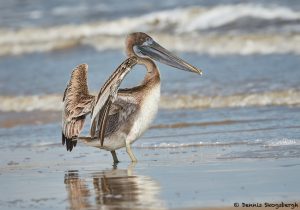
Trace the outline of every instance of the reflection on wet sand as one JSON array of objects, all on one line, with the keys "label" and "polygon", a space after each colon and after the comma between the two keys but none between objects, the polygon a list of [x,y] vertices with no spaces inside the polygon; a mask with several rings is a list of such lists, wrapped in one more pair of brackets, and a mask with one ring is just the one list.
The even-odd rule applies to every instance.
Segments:
[{"label": "reflection on wet sand", "polygon": [[133,209],[139,208],[144,209],[163,209],[164,205],[163,201],[159,200],[160,187],[158,183],[153,180],[149,177],[136,175],[132,175],[133,166],[132,165],[125,169],[119,169],[115,167],[110,170],[106,170],[88,173],[83,172],[81,173],[76,170],[66,172],[65,175],[64,181],[68,195],[70,209]]}]

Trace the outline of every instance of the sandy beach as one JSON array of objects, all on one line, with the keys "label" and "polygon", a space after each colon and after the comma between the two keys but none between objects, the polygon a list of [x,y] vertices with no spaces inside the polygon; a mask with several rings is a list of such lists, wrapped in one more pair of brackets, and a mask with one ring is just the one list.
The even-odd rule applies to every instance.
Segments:
[{"label": "sandy beach", "polygon": [[[239,209],[234,207],[234,203],[279,203],[292,203],[298,201],[299,195],[299,146],[286,139],[259,141],[250,143],[239,141],[231,143],[230,138],[236,139],[238,135],[245,139],[260,132],[263,137],[275,133],[287,132],[294,135],[298,133],[299,128],[280,126],[285,121],[271,120],[267,124],[279,123],[275,129],[249,129],[251,122],[243,123],[212,123],[205,125],[180,126],[176,128],[161,127],[161,119],[167,125],[173,122],[172,116],[181,121],[188,121],[189,116],[206,115],[220,115],[223,110],[215,110],[211,113],[206,110],[182,110],[178,111],[160,110],[160,115],[151,128],[143,137],[135,143],[133,148],[139,162],[133,165],[124,149],[117,151],[120,161],[119,165],[113,166],[110,152],[88,147],[81,143],[71,152],[67,152],[58,140],[59,130],[59,122],[27,125],[17,124],[13,127],[0,129],[1,140],[5,141],[1,148],[0,180],[1,184],[1,209],[132,209],[213,209],[217,207],[223,209]],[[213,139],[221,135],[223,140],[209,143],[209,138]],[[274,112],[283,113],[285,108],[274,108]],[[235,109],[225,111],[230,115],[238,111]],[[195,142],[188,144],[183,144],[189,139]],[[300,108],[293,108],[296,114]],[[254,124],[258,124],[260,120],[254,120]],[[265,120],[260,124],[265,125]],[[293,119],[299,119],[297,115]]]},{"label": "sandy beach", "polygon": [[[220,206],[233,208],[234,203],[291,203],[297,200],[299,186],[296,181],[299,176],[299,160],[294,160],[265,160],[218,160],[212,157],[220,153],[219,149],[213,148],[155,149],[135,149],[140,162],[135,165],[130,164],[127,156],[124,151],[118,153],[122,162],[116,167],[111,165],[110,155],[84,147],[75,155],[65,154],[63,150],[58,147],[51,149],[46,146],[32,149],[23,156],[9,159],[4,166],[1,166],[1,184],[2,188],[1,205],[2,209],[97,209],[105,208],[110,209],[199,209],[205,207],[215,208]],[[20,156],[20,152],[15,151],[13,156]],[[232,150],[227,147],[223,147],[222,150]]]},{"label": "sandy beach", "polygon": [[201,147],[196,148],[168,149],[134,149],[139,160],[136,165],[130,164],[125,151],[118,151],[121,163],[114,167],[109,154],[88,148],[82,146],[76,154],[65,154],[63,148],[52,146],[42,146],[21,151],[8,151],[15,157],[8,160],[4,160],[6,164],[1,166],[1,184],[2,188],[1,209],[17,209],[21,208],[30,209],[97,209],[101,208],[114,209],[182,209],[209,207],[233,207],[234,203],[278,203],[283,202],[290,203],[297,200],[299,186],[296,181],[299,176],[299,160],[293,159],[288,161],[284,160],[236,160],[215,158],[216,154],[220,155],[235,149],[227,147],[216,148],[212,147],[205,148]]}]

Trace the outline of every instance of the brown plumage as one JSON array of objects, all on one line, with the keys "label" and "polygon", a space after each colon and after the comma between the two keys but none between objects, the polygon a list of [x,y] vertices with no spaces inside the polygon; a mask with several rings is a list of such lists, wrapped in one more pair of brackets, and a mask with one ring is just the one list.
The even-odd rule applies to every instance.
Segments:
[{"label": "brown plumage", "polygon": [[124,78],[129,72],[133,66],[137,64],[137,58],[134,56],[125,60],[115,71],[105,83],[100,90],[97,96],[97,99],[93,108],[92,117],[92,121],[91,119],[92,124],[90,133],[92,138],[94,138],[98,128],[99,132],[98,137],[101,143],[102,147],[107,127],[106,124],[108,119],[109,113],[113,110],[118,110],[114,112],[118,112],[121,106],[117,104],[119,103],[114,104],[112,103],[116,101],[119,87]]},{"label": "brown plumage", "polygon": [[[96,97],[89,94],[87,83],[88,64],[80,64],[74,69],[72,73],[71,78],[64,93],[63,100],[64,104],[62,128],[62,145],[66,144],[67,151],[72,151],[73,147],[75,147],[77,142],[76,140],[80,133],[83,127],[86,116],[91,113],[94,109],[96,104]],[[112,103],[116,98],[117,91],[123,79],[126,75],[136,63],[136,57],[132,57],[127,59],[121,64],[107,81],[101,89],[97,97],[97,104],[101,98],[104,103],[99,111],[99,117],[93,121],[93,125],[91,131],[93,137],[94,137],[96,129],[99,129],[99,138],[103,145],[104,138],[107,121],[107,117]]]},{"label": "brown plumage", "polygon": [[81,64],[76,67],[73,71],[70,80],[64,93],[63,100],[64,104],[63,117],[62,128],[63,126],[62,139],[62,144],[66,143],[66,147],[68,151],[72,151],[72,150],[76,145],[76,141],[72,140],[78,136],[83,127],[86,115],[91,112],[95,102],[95,96],[89,94],[87,83],[87,78],[88,64]]}]

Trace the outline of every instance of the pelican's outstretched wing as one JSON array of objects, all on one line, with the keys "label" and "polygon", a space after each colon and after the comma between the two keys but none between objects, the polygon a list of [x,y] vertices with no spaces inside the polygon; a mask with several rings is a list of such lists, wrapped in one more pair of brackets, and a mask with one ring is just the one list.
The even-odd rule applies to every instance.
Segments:
[{"label": "pelican's outstretched wing", "polygon": [[123,62],[116,70],[106,82],[101,89],[97,97],[95,105],[92,112],[91,127],[90,133],[92,138],[94,138],[97,130],[99,130],[99,139],[102,146],[103,143],[106,127],[107,122],[110,110],[113,108],[112,105],[117,98],[117,94],[119,87],[125,76],[129,73],[133,66],[137,64],[137,57],[130,57]]},{"label": "pelican's outstretched wing", "polygon": [[107,125],[105,131],[105,137],[110,135],[117,131],[121,125],[125,122],[130,124],[130,116],[135,113],[138,108],[138,100],[131,95],[129,95],[123,94],[123,90],[119,90],[117,98],[111,106],[110,111],[107,117]]},{"label": "pelican's outstretched wing", "polygon": [[87,77],[88,65],[86,64],[81,64],[76,67],[73,71],[69,82],[65,90],[63,98],[64,105],[63,109],[62,124],[62,142],[63,146],[66,142],[66,147],[69,152],[76,146],[76,141],[72,140],[77,137],[82,130],[86,115],[90,113],[95,103],[95,96],[90,95],[88,91],[87,81]]}]

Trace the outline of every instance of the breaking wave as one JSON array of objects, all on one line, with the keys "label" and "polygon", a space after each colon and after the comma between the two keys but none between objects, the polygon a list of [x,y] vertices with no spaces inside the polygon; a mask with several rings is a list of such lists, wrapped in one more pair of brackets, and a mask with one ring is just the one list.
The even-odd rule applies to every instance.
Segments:
[{"label": "breaking wave", "polygon": [[264,139],[266,140],[259,139],[252,141],[247,140],[243,141],[229,141],[231,142],[212,141],[202,142],[204,141],[192,142],[185,143],[179,142],[161,142],[159,143],[155,142],[141,143],[137,142],[133,147],[145,149],[152,148],[173,148],[194,147],[198,147],[202,146],[206,147],[215,146],[213,147],[221,146],[219,147],[230,146],[237,146],[246,145],[255,146],[259,145],[267,147],[272,147],[277,146],[275,147],[294,146],[299,146],[300,144],[300,139],[291,139],[285,138],[281,139]]},{"label": "breaking wave", "polygon": [[[0,40],[0,55],[17,54],[45,51],[68,48],[83,45],[95,47],[97,50],[116,49],[122,48],[124,44],[124,36],[129,33],[135,31],[144,31],[150,33],[172,50],[185,51],[192,51],[202,53],[218,54],[233,53],[237,54],[268,53],[300,53],[300,48],[299,44],[300,38],[299,31],[300,12],[284,7],[265,7],[261,5],[243,4],[237,5],[227,5],[211,7],[191,7],[161,11],[146,14],[141,16],[89,23],[78,25],[63,25],[46,28],[27,28],[16,30],[2,28],[0,31],[1,35]],[[253,34],[252,32],[259,28],[263,28],[263,32],[270,31],[267,35],[264,33],[259,33]],[[232,30],[241,32],[246,31],[248,35],[244,33],[224,33]],[[285,33],[277,33],[280,30]],[[213,31],[217,33],[206,33]]]},{"label": "breaking wave", "polygon": [[300,145],[300,143],[299,139],[292,139],[284,138],[282,139],[276,140],[272,140],[266,141],[268,142],[264,145],[272,147],[287,146]]},{"label": "breaking wave", "polygon": [[210,146],[226,146],[243,145],[248,143],[246,142],[203,142],[202,141],[198,142],[183,143],[175,142],[170,142],[152,143],[140,143],[142,144],[137,143],[132,147],[139,148],[147,149],[152,148],[178,148],[191,147]]},{"label": "breaking wave", "polygon": [[286,91],[276,91],[260,93],[255,93],[241,94],[225,96],[187,96],[183,95],[163,97],[160,104],[162,108],[170,109],[195,108],[212,108],[235,107],[262,106],[267,106],[276,105],[274,106],[288,105],[295,106],[300,105],[300,91],[292,90]]},{"label": "breaking wave", "polygon": [[[159,149],[159,148],[163,149],[174,148],[197,147],[216,147],[239,146],[243,145],[256,146],[274,147],[295,146],[299,146],[300,144],[300,139],[292,139],[284,138],[282,139],[264,139],[266,140],[259,139],[252,141],[247,140],[243,141],[232,141],[228,142],[214,141],[209,141],[203,142],[205,141],[185,142],[187,143],[178,142],[172,141],[174,142],[142,142],[144,143],[137,141],[133,146],[133,148],[148,149]],[[40,147],[57,146],[61,146],[61,144],[56,142],[49,141],[49,142],[30,144],[19,144],[18,147]],[[146,137],[150,139],[152,138],[150,137]]]},{"label": "breaking wave", "polygon": [[[200,109],[213,108],[236,107],[263,106],[300,106],[300,91],[291,89],[293,90],[266,92],[262,93],[242,94],[223,96],[197,96],[181,95],[171,96],[165,95],[161,97],[160,108],[167,109]],[[53,94],[54,95],[32,96],[0,96],[0,111],[5,112],[13,111],[17,112],[38,110],[43,111],[62,111],[62,96]]]}]

